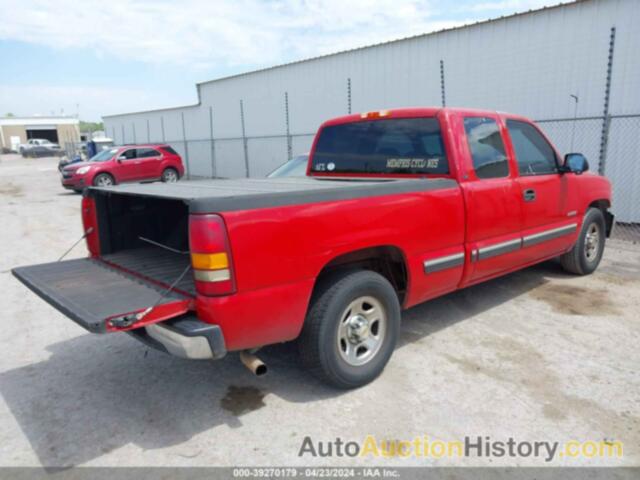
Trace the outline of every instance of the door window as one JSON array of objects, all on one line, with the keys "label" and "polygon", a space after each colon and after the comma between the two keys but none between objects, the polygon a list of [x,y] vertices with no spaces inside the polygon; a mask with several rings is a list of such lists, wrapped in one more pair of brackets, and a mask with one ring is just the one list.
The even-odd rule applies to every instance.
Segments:
[{"label": "door window", "polygon": [[470,151],[472,157],[474,169],[478,178],[482,179],[508,177],[509,173],[509,167],[502,138],[496,120],[484,117],[466,117],[464,120],[464,126]]},{"label": "door window", "polygon": [[137,149],[137,158],[145,158],[156,157],[160,156],[159,151],[158,153],[155,149],[149,148],[139,148],[141,149]]},{"label": "door window", "polygon": [[127,150],[120,155],[121,156],[125,157],[125,160],[129,160],[137,158],[136,155],[136,149],[131,149]]},{"label": "door window", "polygon": [[534,126],[529,123],[515,120],[507,120],[507,127],[514,149],[520,176],[532,175],[551,174],[557,172],[556,156],[553,149],[546,140]]}]

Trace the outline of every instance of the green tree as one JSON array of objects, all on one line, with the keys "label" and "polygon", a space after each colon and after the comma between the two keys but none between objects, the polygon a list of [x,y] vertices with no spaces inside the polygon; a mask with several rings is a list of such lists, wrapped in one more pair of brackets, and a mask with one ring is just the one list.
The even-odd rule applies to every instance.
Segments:
[{"label": "green tree", "polygon": [[102,122],[88,122],[80,120],[79,125],[80,131],[83,132],[87,132],[102,131],[104,130],[104,126]]}]

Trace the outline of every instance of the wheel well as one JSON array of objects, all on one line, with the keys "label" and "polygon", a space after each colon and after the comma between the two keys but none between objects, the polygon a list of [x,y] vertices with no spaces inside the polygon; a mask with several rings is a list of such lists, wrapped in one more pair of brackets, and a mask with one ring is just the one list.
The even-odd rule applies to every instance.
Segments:
[{"label": "wheel well", "polygon": [[322,269],[317,278],[314,287],[314,295],[317,289],[328,277],[345,270],[351,270],[362,269],[375,271],[386,278],[391,283],[397,294],[401,305],[405,299],[408,281],[407,269],[404,255],[399,248],[392,246],[378,246],[350,252],[341,255],[333,259]]},{"label": "wheel well", "polygon": [[601,210],[605,218],[606,234],[607,237],[610,237],[613,228],[614,216],[608,210],[611,205],[610,201],[606,199],[600,199],[594,201],[589,204],[589,208],[597,208]]}]

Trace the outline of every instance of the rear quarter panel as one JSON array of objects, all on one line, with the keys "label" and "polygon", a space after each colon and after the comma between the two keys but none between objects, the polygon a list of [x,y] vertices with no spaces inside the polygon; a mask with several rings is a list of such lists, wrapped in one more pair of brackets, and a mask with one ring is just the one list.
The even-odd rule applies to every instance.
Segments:
[{"label": "rear quarter panel", "polygon": [[223,213],[229,235],[238,291],[236,295],[224,298],[198,297],[197,306],[200,317],[221,325],[229,349],[246,348],[293,339],[300,333],[316,277],[331,260],[346,253],[376,246],[396,246],[404,255],[408,276],[408,293],[403,306],[410,306],[455,288],[462,276],[462,268],[456,268],[428,275],[424,275],[423,260],[441,254],[449,254],[454,250],[462,251],[464,232],[464,205],[458,186],[441,190],[409,193],[366,198]]}]

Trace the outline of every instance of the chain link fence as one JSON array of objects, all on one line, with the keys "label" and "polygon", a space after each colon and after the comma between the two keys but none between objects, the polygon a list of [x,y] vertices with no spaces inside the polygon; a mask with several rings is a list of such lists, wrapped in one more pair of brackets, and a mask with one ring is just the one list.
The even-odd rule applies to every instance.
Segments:
[{"label": "chain link fence", "polygon": [[613,187],[612,210],[616,218],[613,237],[635,243],[640,242],[640,166],[638,162],[640,155],[640,114],[633,115],[613,115],[606,117],[591,117],[537,120],[538,124],[563,155],[572,152],[582,152],[589,161],[591,171],[600,173],[610,179]]},{"label": "chain link fence", "polygon": [[[612,210],[616,217],[614,237],[627,241],[640,242],[640,166],[638,162],[640,155],[640,114],[632,115],[613,115],[605,117],[589,117],[542,119],[536,121],[561,153],[580,152],[588,158],[591,171],[607,176],[613,183],[613,201]],[[264,136],[243,136],[223,138],[180,139],[167,140],[153,137],[147,133],[148,138],[135,138],[140,141],[169,143],[182,157],[190,179],[211,178],[264,177],[291,157],[309,152],[315,133],[294,133]],[[122,135],[114,129],[113,136],[120,139]]]}]

